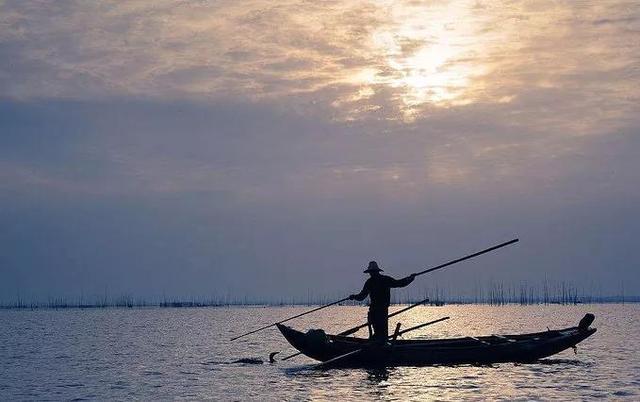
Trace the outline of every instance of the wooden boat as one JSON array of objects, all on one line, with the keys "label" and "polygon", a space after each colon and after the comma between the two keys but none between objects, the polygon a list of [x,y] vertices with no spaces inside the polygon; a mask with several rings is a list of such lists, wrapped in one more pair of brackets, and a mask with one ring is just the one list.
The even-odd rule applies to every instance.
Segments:
[{"label": "wooden boat", "polygon": [[488,336],[425,340],[397,339],[383,345],[361,338],[326,334],[321,330],[310,330],[306,334],[281,324],[276,325],[282,334],[292,346],[308,357],[324,362],[329,362],[331,366],[361,367],[376,366],[414,366],[468,364],[486,364],[502,362],[531,362],[553,355],[576,345],[596,332],[595,328],[589,327],[595,318],[594,314],[586,314],[578,326],[527,334],[511,335],[494,335]]}]

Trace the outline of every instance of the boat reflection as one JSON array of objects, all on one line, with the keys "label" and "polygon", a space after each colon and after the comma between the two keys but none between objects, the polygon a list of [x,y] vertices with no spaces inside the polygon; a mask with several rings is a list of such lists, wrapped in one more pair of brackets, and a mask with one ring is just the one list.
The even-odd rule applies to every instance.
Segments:
[{"label": "boat reflection", "polygon": [[373,369],[366,369],[367,375],[367,379],[371,384],[378,385],[384,382],[389,380],[390,372],[395,369],[391,368],[377,368]]}]

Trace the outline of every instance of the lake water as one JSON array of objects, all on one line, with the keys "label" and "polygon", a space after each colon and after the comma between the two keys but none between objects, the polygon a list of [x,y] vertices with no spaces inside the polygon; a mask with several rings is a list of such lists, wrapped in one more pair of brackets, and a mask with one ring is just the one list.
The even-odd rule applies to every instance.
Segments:
[{"label": "lake water", "polygon": [[[562,400],[606,398],[640,400],[640,305],[622,305],[526,306],[495,307],[471,305],[415,308],[399,317],[405,327],[445,316],[452,316],[448,321],[407,334],[407,337],[443,337],[528,332],[576,325],[585,312],[595,312],[598,332],[578,346],[577,356],[571,349],[535,364],[497,364],[490,366],[391,368],[386,370],[336,369],[323,371],[310,369],[311,360],[303,356],[274,364],[242,364],[229,362],[242,358],[259,358],[266,361],[270,351],[294,352],[274,328],[231,342],[230,337],[303,311],[308,307],[198,308],[180,309],[159,308],[78,310],[0,311],[0,400],[43,399],[143,399],[286,400],[361,400],[558,399]],[[330,308],[290,322],[296,328],[322,327],[334,333],[364,321],[366,307],[341,306]]]}]

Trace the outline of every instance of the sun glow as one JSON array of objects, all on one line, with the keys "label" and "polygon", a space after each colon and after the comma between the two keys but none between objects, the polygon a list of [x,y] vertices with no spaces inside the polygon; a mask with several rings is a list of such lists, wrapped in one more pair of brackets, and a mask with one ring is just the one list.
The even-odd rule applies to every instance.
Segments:
[{"label": "sun glow", "polygon": [[381,25],[373,34],[371,40],[371,51],[375,57],[380,59],[378,67],[363,69],[360,74],[354,75],[354,81],[369,87],[386,87],[394,89],[397,96],[398,106],[404,119],[412,119],[427,105],[444,107],[474,103],[474,98],[471,89],[474,78],[486,74],[487,68],[477,63],[475,56],[482,51],[482,44],[477,42],[476,30],[471,13],[473,6],[465,2],[435,7],[418,4],[392,8],[389,23]]}]

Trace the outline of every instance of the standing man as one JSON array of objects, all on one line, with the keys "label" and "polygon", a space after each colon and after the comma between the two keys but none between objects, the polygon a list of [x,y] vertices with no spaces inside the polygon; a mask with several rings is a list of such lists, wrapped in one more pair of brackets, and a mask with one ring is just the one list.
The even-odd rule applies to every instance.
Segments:
[{"label": "standing man", "polygon": [[388,335],[388,308],[390,304],[390,288],[399,288],[404,287],[411,283],[415,278],[415,273],[405,278],[398,280],[388,276],[379,274],[384,270],[379,268],[376,261],[371,261],[364,273],[369,273],[370,276],[365,283],[361,293],[350,295],[348,299],[362,301],[369,295],[370,301],[368,316],[368,321],[373,327],[374,332],[372,338],[379,342],[386,342]]}]

